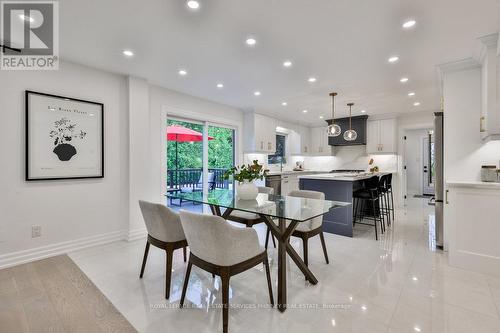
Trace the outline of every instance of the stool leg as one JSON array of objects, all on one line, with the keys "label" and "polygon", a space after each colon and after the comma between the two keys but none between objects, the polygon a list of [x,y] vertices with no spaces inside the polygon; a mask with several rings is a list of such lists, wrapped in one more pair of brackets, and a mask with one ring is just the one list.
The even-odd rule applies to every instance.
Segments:
[{"label": "stool leg", "polygon": [[376,240],[378,240],[377,223],[376,211],[375,202],[376,201],[372,200],[372,207],[374,214],[374,220],[375,230],[375,234]]}]

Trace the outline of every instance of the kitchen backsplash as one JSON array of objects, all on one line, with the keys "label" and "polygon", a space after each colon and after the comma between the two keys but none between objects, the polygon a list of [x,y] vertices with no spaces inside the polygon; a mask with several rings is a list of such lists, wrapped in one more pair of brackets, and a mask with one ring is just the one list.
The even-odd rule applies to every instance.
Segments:
[{"label": "kitchen backsplash", "polygon": [[[335,169],[368,169],[368,163],[371,157],[374,159],[374,165],[378,166],[381,171],[391,171],[396,172],[398,168],[398,156],[393,154],[381,155],[366,155],[366,146],[348,146],[336,148],[336,156],[291,156],[288,162],[284,168],[289,169],[294,167],[296,161],[303,161],[305,169],[309,170],[328,171]],[[244,163],[249,163],[253,160],[257,159],[262,164],[267,165],[267,155],[263,154],[244,154]],[[268,166],[270,170],[279,170],[279,165],[272,166]]]}]

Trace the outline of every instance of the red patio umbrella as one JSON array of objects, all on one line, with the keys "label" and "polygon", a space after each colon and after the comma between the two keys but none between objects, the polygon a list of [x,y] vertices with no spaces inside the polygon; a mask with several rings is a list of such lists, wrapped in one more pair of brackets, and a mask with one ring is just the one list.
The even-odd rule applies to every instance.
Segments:
[{"label": "red patio umbrella", "polygon": [[[203,134],[193,130],[180,125],[172,125],[167,127],[167,141],[176,141],[176,171],[178,174],[178,142],[198,142],[203,140]],[[208,135],[208,140],[213,140],[214,138]]]}]

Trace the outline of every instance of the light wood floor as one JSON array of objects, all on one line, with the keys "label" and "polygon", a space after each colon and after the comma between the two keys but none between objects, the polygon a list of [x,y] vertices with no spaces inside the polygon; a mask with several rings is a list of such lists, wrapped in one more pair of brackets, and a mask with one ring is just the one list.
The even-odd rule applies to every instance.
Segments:
[{"label": "light wood floor", "polygon": [[0,332],[10,333],[37,332],[137,332],[131,325],[73,262],[68,256],[64,255],[6,269],[0,270]]}]

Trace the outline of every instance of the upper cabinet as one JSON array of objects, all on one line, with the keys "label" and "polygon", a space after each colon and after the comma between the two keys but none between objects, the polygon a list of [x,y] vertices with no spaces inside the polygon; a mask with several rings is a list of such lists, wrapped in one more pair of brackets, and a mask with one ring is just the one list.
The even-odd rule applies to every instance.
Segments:
[{"label": "upper cabinet", "polygon": [[325,126],[323,127],[314,127],[310,129],[310,155],[315,156],[332,156],[332,147],[328,143],[327,127]]},{"label": "upper cabinet", "polygon": [[294,131],[289,134],[290,155],[310,155],[311,150],[310,143],[310,128],[305,126],[297,126]]},{"label": "upper cabinet", "polygon": [[500,64],[498,44],[499,33],[495,33],[484,37],[479,38],[481,47],[479,53],[479,61],[481,65],[481,72],[482,106],[480,120],[480,129],[482,140],[500,140],[500,134]]},{"label": "upper cabinet", "polygon": [[245,113],[245,123],[243,132],[245,151],[247,153],[257,153],[274,154],[276,151],[276,120],[273,118],[261,115],[253,112]]},{"label": "upper cabinet", "polygon": [[367,122],[367,141],[366,145],[368,154],[379,153],[397,153],[397,128],[396,119],[385,119],[383,120],[375,120]]}]

